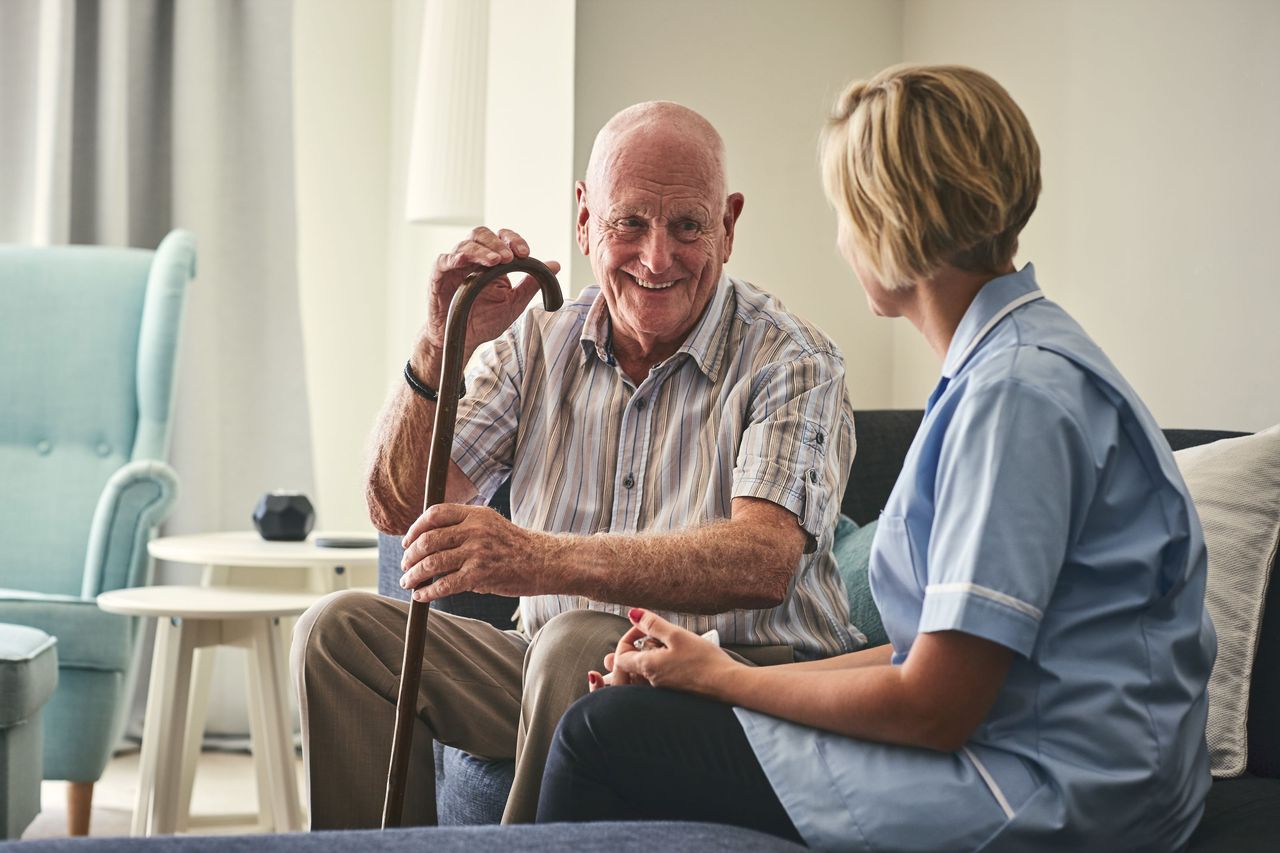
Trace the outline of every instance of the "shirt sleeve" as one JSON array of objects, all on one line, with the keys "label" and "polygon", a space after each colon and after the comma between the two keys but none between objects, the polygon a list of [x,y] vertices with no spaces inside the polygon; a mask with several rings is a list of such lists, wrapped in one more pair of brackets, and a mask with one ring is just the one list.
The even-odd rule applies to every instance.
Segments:
[{"label": "shirt sleeve", "polygon": [[1011,379],[968,393],[959,402],[942,441],[935,485],[935,513],[928,549],[925,597],[918,631],[958,630],[996,642],[1026,656],[1032,652],[1041,622],[1061,572],[1085,496],[1093,492],[1094,471],[1086,433],[1069,411],[1042,391],[1020,381]]},{"label": "shirt sleeve", "polygon": [[459,401],[452,454],[452,459],[475,486],[477,494],[473,504],[486,505],[497,490],[509,477],[513,464],[520,410],[523,367],[520,344],[524,322],[523,316],[504,335],[478,348],[466,368],[466,395]]},{"label": "shirt sleeve", "polygon": [[854,453],[853,417],[845,386],[844,362],[838,353],[821,352],[770,366],[754,392],[734,471],[732,496],[763,498],[792,512],[816,544],[834,529],[840,502]]}]

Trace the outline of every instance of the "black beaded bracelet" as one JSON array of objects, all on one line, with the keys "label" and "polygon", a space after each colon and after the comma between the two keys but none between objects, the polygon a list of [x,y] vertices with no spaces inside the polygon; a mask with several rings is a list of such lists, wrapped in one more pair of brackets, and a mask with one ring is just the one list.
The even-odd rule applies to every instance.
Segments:
[{"label": "black beaded bracelet", "polygon": [[[410,361],[406,361],[404,369],[404,375],[407,383],[413,391],[423,398],[434,402],[438,401],[438,391],[422,382],[413,372]],[[460,384],[458,396],[460,400],[465,395],[465,382]]]}]

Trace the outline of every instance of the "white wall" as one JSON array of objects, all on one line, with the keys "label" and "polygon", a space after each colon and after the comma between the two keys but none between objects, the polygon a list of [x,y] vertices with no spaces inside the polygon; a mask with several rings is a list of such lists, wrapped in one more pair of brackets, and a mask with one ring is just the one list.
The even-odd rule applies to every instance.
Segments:
[{"label": "white wall", "polygon": [[[835,219],[822,194],[816,156],[819,130],[834,98],[844,83],[898,61],[902,44],[901,7],[897,0],[800,0],[784,3],[767,0],[651,0],[642,4],[620,0],[578,0],[575,174],[582,175],[595,132],[618,109],[646,99],[673,99],[701,112],[719,129],[727,145],[731,190],[744,192],[746,202],[728,271],[776,293],[790,308],[821,325],[846,355],[850,392],[856,407],[887,406],[890,402],[891,374],[888,361],[892,326],[870,317],[855,279],[834,251]],[[592,280],[586,261],[573,266],[575,292]]]},{"label": "white wall", "polygon": [[[1280,4],[1268,0],[1081,0],[1072,3],[1014,0],[905,0],[904,57],[907,61],[964,63],[983,69],[1003,82],[1027,113],[1042,146],[1045,189],[1037,212],[1024,236],[1022,258],[1033,260],[1047,293],[1070,310],[1100,343],[1165,426],[1258,429],[1280,421],[1280,280],[1273,257],[1280,216]],[[931,386],[937,367],[917,343],[914,330],[900,327],[895,334],[894,400],[898,405],[918,405]]]},{"label": "white wall", "polygon": [[355,15],[347,0],[309,0],[295,4],[294,77],[297,196],[297,241],[299,284],[316,487],[315,502],[318,529],[369,530],[362,485],[366,438],[383,397],[389,273],[387,245],[390,223],[387,204],[390,175],[393,7],[390,0],[366,0]]},{"label": "white wall", "polygon": [[[517,230],[529,243],[532,255],[544,261],[556,260],[566,269],[578,253],[573,230],[574,136],[575,1],[569,0],[490,0],[490,45],[486,125],[486,173],[485,218],[489,226]],[[569,275],[560,274],[560,281],[568,296]]]}]

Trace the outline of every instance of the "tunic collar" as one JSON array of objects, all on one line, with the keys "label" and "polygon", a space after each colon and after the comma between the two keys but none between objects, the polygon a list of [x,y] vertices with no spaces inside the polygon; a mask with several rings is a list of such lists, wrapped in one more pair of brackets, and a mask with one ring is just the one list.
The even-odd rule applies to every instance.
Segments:
[{"label": "tunic collar", "polygon": [[1035,279],[1034,265],[1027,263],[1021,270],[993,279],[982,287],[965,313],[952,338],[941,374],[947,380],[955,377],[986,337],[1004,317],[1021,306],[1044,297]]}]

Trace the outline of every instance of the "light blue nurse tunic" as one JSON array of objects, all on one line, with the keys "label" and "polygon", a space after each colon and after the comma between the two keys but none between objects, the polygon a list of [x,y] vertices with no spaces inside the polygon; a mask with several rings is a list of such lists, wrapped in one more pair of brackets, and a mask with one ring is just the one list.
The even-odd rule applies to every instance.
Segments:
[{"label": "light blue nurse tunic", "polygon": [[861,741],[736,708],[753,749],[800,834],[812,847],[836,850],[1175,850],[1185,845],[1201,814],[1210,779],[1205,733],[1208,681],[1217,641],[1203,604],[1207,558],[1197,515],[1165,441],[1149,412],[1099,348],[1060,307],[1044,298],[1030,265],[985,284],[965,314],[950,345],[941,377],[877,528],[871,557],[870,584],[892,646],[895,665],[907,660],[918,633],[957,629],[1002,644],[1017,654],[991,712],[962,750],[954,754]]}]

